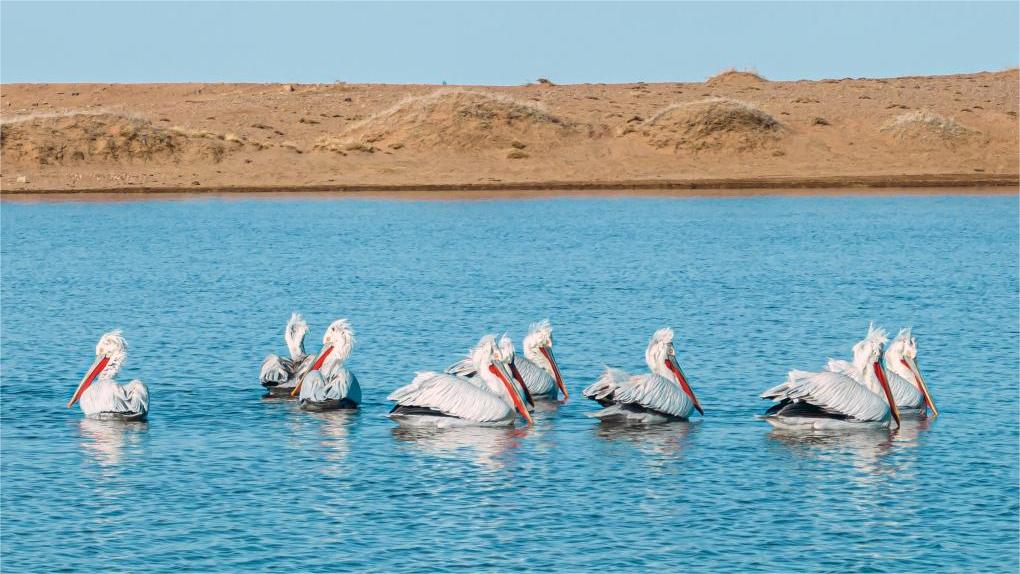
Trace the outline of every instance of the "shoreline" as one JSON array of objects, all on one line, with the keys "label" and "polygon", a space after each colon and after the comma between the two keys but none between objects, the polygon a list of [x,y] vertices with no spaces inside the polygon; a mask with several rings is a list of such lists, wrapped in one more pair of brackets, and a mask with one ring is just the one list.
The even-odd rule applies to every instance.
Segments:
[{"label": "shoreline", "polygon": [[54,201],[216,197],[227,196],[294,198],[353,196],[401,199],[479,199],[608,196],[716,197],[884,195],[1014,195],[1020,193],[1020,175],[984,174],[938,174],[940,175],[797,177],[775,178],[734,178],[667,180],[516,182],[488,183],[436,184],[278,185],[255,186],[247,185],[208,187],[149,187],[145,186],[69,189],[0,190],[0,201]]}]

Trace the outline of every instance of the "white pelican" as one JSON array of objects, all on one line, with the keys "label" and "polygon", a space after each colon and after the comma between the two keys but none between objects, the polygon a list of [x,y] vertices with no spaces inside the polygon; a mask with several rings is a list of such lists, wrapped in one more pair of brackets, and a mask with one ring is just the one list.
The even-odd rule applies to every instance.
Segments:
[{"label": "white pelican", "polygon": [[[916,364],[916,339],[912,336],[910,328],[901,330],[893,341],[886,346],[883,364],[885,375],[901,418],[912,418],[925,417],[929,406],[934,416],[939,415],[924,380]],[[849,361],[830,359],[825,370],[844,374],[859,381],[860,371]]]},{"label": "white pelican", "polygon": [[[535,406],[534,400],[520,372],[515,365],[517,358],[514,346],[508,335],[503,334],[500,338],[497,346],[504,366],[512,376],[511,382],[518,394],[524,398],[529,413],[533,413]],[[480,378],[473,357],[478,345],[485,344],[484,339],[468,352],[467,356],[447,368],[444,372],[448,374],[458,376],[468,380],[480,387],[484,383]]]},{"label": "white pelican", "polygon": [[610,421],[652,423],[688,419],[695,409],[703,416],[704,412],[682,372],[676,357],[673,341],[673,330],[664,327],[653,334],[645,353],[646,362],[652,373],[631,376],[621,370],[608,368],[598,381],[583,390],[583,395],[600,403],[605,408],[588,416]]},{"label": "white pelican", "polygon": [[116,383],[114,377],[122,366],[127,356],[127,345],[119,330],[103,334],[96,347],[96,359],[79,384],[66,407],[70,408],[79,401],[83,412],[88,418],[106,420],[140,421],[146,418],[149,408],[149,397],[147,387],[140,381],[136,379],[123,386]]},{"label": "white pelican", "polygon": [[290,355],[290,359],[284,358],[274,354],[268,355],[263,362],[260,371],[260,384],[267,389],[267,396],[280,397],[289,397],[297,384],[310,369],[314,361],[313,357],[304,351],[304,339],[308,331],[308,325],[301,316],[296,312],[291,315],[285,327],[285,339]]},{"label": "white pelican", "polygon": [[357,408],[361,400],[361,388],[355,375],[342,365],[349,356],[355,340],[353,331],[347,319],[338,319],[328,327],[323,337],[323,348],[308,372],[291,392],[291,396],[298,396],[302,410],[317,411]]},{"label": "white pelican", "polygon": [[[926,416],[926,407],[931,409],[933,417],[938,416],[939,412],[936,407],[916,361],[917,351],[917,342],[909,327],[901,330],[887,348],[884,357],[884,364],[898,409],[915,416]],[[893,380],[907,383],[907,386],[901,385],[893,386]]]},{"label": "white pelican", "polygon": [[519,372],[527,389],[533,398],[554,400],[558,399],[558,391],[562,392],[564,401],[569,398],[569,394],[564,384],[552,351],[553,344],[552,337],[552,328],[550,322],[546,319],[530,326],[528,333],[523,340],[522,344],[524,356],[516,358],[513,364]]},{"label": "white pelican", "polygon": [[387,399],[397,403],[388,416],[402,422],[433,425],[442,427],[470,425],[493,426],[509,426],[515,423],[515,408],[529,424],[533,422],[522,397],[504,363],[493,335],[485,335],[472,352],[472,362],[479,379],[477,383],[465,378],[446,373],[428,372],[418,373],[411,383],[394,391]]},{"label": "white pelican", "polygon": [[762,394],[762,398],[773,400],[778,403],[767,410],[763,418],[777,428],[798,429],[822,429],[888,427],[894,422],[898,428],[901,420],[885,374],[880,362],[883,346],[887,340],[884,330],[869,326],[868,336],[853,347],[853,377],[841,372],[824,371],[815,373],[791,370],[786,381]]}]

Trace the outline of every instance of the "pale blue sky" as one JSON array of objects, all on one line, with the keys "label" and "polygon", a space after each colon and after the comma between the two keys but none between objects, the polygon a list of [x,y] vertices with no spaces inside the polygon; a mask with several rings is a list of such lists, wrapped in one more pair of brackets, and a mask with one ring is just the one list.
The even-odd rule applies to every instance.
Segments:
[{"label": "pale blue sky", "polygon": [[770,79],[869,77],[951,73],[1001,69],[1018,65],[1018,3],[930,2],[896,3],[846,2],[722,3],[584,3],[467,2],[453,3],[160,2],[1,2],[0,79],[4,82],[44,81],[146,82],[215,81],[348,82],[518,84],[545,76],[557,82],[697,81],[727,67],[754,68]]}]

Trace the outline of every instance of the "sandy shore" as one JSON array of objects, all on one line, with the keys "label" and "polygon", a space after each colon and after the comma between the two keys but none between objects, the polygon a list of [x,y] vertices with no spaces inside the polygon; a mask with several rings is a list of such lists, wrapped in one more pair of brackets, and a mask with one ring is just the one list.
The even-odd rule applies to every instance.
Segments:
[{"label": "sandy shore", "polygon": [[999,187],[1014,191],[1018,184],[1018,72],[1014,71],[933,77],[772,82],[749,73],[725,73],[704,83],[554,85],[546,83],[513,87],[452,87],[419,85],[139,84],[7,84],[0,93],[2,130],[1,188],[7,198],[26,193],[145,193],[334,191],[434,193],[438,191],[531,193],[571,189],[603,192],[652,189],[758,193],[781,189],[866,188]]}]

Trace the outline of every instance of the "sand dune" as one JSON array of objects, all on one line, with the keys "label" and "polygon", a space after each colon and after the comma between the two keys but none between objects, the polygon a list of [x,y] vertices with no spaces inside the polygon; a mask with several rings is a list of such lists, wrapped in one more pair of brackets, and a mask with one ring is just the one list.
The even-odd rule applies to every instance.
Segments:
[{"label": "sand dune", "polygon": [[547,81],[516,87],[448,87],[417,85],[294,84],[9,84],[0,93],[1,184],[3,191],[287,189],[514,188],[549,188],[564,184],[588,187],[679,186],[762,181],[764,185],[855,185],[870,182],[1016,182],[1020,144],[1017,126],[1018,70],[952,76],[776,82],[753,73],[730,70],[701,83],[562,85]]},{"label": "sand dune", "polygon": [[124,162],[195,161],[219,162],[225,154],[243,147],[245,143],[236,138],[205,132],[155,126],[149,121],[142,118],[109,113],[70,113],[33,115],[6,120],[0,125],[4,161],[22,165],[51,166],[92,165]]},{"label": "sand dune", "polygon": [[548,148],[569,144],[572,139],[586,135],[589,130],[580,124],[550,113],[539,103],[521,100],[502,94],[460,89],[454,90],[437,90],[429,95],[410,97],[389,108],[353,124],[337,137],[328,136],[320,140],[315,147],[332,151],[376,151],[382,148],[392,150],[406,149],[423,152],[454,152],[468,154],[498,150],[505,154],[524,149]]},{"label": "sand dune", "polygon": [[698,101],[673,104],[657,112],[640,126],[639,130],[655,148],[666,148],[677,152],[686,151],[744,152],[761,148],[777,141],[784,132],[784,127],[773,117],[751,104],[727,98],[712,98]]}]

